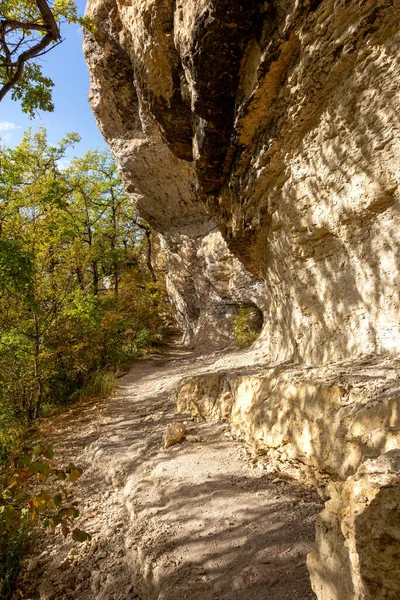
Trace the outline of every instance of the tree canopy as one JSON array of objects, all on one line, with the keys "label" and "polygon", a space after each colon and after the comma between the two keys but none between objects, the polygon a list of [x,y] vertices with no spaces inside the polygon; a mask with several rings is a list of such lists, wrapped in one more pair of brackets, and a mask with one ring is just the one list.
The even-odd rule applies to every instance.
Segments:
[{"label": "tree canopy", "polygon": [[52,100],[53,81],[42,73],[42,66],[38,63],[38,59],[62,42],[61,27],[62,23],[77,23],[87,28],[91,28],[91,21],[87,17],[79,16],[75,2],[71,0],[55,0],[51,2],[47,0],[0,0],[0,102],[10,91],[13,99],[21,102],[22,110],[32,117],[38,109],[49,111],[54,111],[54,106]]},{"label": "tree canopy", "polygon": [[36,133],[27,132],[19,146],[0,150],[0,439],[3,419],[8,415],[30,420],[39,416],[43,405],[63,402],[80,389],[100,370],[114,367],[138,353],[141,348],[162,334],[162,314],[165,309],[162,289],[154,280],[154,273],[148,267],[148,226],[139,218],[124,192],[116,165],[109,151],[89,151],[83,157],[74,159],[65,170],[60,168],[60,162],[69,147],[80,138],[75,134],[70,134],[53,147],[48,143],[45,129]]},{"label": "tree canopy", "polygon": [[36,133],[26,132],[21,143],[14,148],[0,147],[0,585],[0,597],[11,598],[28,523],[41,523],[52,530],[61,529],[63,535],[82,542],[91,537],[74,525],[79,512],[64,488],[64,481],[74,482],[82,471],[73,464],[61,468],[53,460],[53,450],[45,444],[32,449],[23,445],[24,438],[33,420],[44,415],[52,407],[59,407],[85,396],[105,396],[111,393],[119,369],[164,335],[164,321],[169,311],[162,284],[157,281],[149,259],[151,236],[149,226],[139,217],[124,191],[117,167],[109,151],[93,150],[68,162],[65,157],[80,136],[72,132],[55,145],[49,143],[45,128]]}]

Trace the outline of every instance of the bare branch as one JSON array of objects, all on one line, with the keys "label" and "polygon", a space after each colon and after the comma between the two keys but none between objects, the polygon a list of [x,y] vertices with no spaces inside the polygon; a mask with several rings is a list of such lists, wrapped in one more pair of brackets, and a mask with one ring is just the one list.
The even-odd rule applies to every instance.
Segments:
[{"label": "bare branch", "polygon": [[45,26],[47,25],[30,22],[25,23],[21,21],[15,20],[1,20],[1,26],[6,34],[18,29],[30,31],[31,30],[42,31],[46,31],[49,29]]}]

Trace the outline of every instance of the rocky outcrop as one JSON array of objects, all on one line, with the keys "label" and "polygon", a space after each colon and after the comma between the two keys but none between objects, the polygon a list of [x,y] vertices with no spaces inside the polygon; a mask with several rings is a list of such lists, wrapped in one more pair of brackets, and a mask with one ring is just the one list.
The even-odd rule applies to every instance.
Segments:
[{"label": "rocky outcrop", "polygon": [[350,600],[397,600],[400,596],[400,450],[392,450],[374,460],[367,460],[360,468],[355,476],[351,477],[344,483],[335,483],[330,486],[331,499],[317,519],[315,548],[308,558],[308,566],[314,591],[321,600],[343,599]]},{"label": "rocky outcrop", "polygon": [[161,243],[167,258],[167,289],[175,307],[177,320],[184,334],[184,341],[187,345],[207,348],[233,345],[232,323],[242,304],[255,303],[262,309],[266,303],[260,282],[247,272],[239,260],[232,255],[198,194],[196,171],[192,158],[191,109],[183,92],[184,78],[179,56],[172,39],[173,4],[169,2],[133,4],[129,6],[106,1],[89,3],[88,9],[96,24],[96,34],[86,36],[85,51],[91,74],[90,102],[103,135],[110,145],[119,162],[127,191],[131,196],[141,216],[147,220],[161,236]]},{"label": "rocky outcrop", "polygon": [[[127,3],[117,0],[90,0],[88,10],[96,25],[96,32],[86,36],[85,50],[91,74],[91,103],[101,130],[119,160],[128,190],[141,213],[164,237],[167,248],[172,248],[171,278],[185,279],[185,273],[202,269],[208,257],[200,252],[201,238],[218,228],[234,256],[263,283],[262,306],[265,321],[263,342],[273,359],[301,359],[313,364],[371,352],[398,353],[400,342],[398,317],[399,293],[398,132],[399,124],[399,8],[396,0],[312,0],[272,2],[214,0],[149,0]],[[194,340],[201,315],[216,315],[238,299],[223,298],[216,309],[192,281],[174,292],[187,328],[187,339]],[[232,259],[228,278],[244,268]],[[261,286],[248,274],[248,290]]]},{"label": "rocky outcrop", "polygon": [[321,474],[328,475],[331,480],[343,480],[354,474],[364,461],[400,447],[400,391],[398,383],[400,368],[398,364],[369,359],[348,365],[342,364],[307,370],[287,366],[256,368],[253,374],[252,369],[205,374],[182,380],[176,391],[177,411],[190,412],[198,419],[229,419],[233,428],[252,446],[278,464],[291,463],[304,475],[318,481]]},{"label": "rocky outcrop", "polygon": [[399,364],[367,360],[360,362],[307,370],[283,366],[245,374],[232,371],[196,375],[182,381],[176,388],[177,412],[190,412],[196,420],[229,420],[233,436],[242,438],[267,460],[268,468],[284,472],[318,487],[322,495],[329,498],[324,511],[317,517],[315,546],[307,560],[313,589],[319,600],[397,600],[400,596],[400,424]]},{"label": "rocky outcrop", "polygon": [[[281,2],[248,0],[89,0],[88,12],[96,24],[95,32],[86,35],[85,50],[91,77],[90,101],[102,132],[119,161],[126,188],[140,213],[159,233],[167,258],[167,285],[187,344],[207,348],[232,344],[232,323],[241,305],[255,305],[264,313],[264,328],[254,348],[276,365],[270,369],[203,376],[178,387],[178,405],[201,416],[229,417],[245,437],[273,459],[297,462],[317,477],[322,472],[336,481],[332,498],[318,524],[317,547],[309,562],[317,595],[325,600],[393,599],[398,597],[397,526],[392,526],[397,489],[374,481],[361,470],[370,460],[399,447],[400,415],[397,358],[400,348],[400,216],[399,212],[400,10],[399,0],[285,0]],[[343,578],[330,576],[328,554],[333,568],[343,570]],[[382,576],[372,562],[378,553],[382,560]],[[379,554],[385,539],[389,550]]]},{"label": "rocky outcrop", "polygon": [[163,246],[167,259],[167,268],[166,280],[167,290],[175,308],[176,319],[184,334],[184,342],[190,346],[195,345],[197,349],[207,350],[218,347],[228,347],[235,344],[235,337],[233,331],[234,321],[238,314],[240,306],[247,304],[253,304],[261,309],[266,307],[262,283],[255,280],[237,259],[232,254],[218,231],[212,231],[207,235],[194,238],[186,235],[163,236]]}]

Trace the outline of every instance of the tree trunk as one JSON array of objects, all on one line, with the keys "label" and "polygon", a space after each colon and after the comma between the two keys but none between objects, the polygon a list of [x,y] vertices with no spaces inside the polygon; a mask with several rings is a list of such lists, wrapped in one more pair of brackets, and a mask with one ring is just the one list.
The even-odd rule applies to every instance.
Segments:
[{"label": "tree trunk", "polygon": [[29,410],[29,420],[32,421],[39,417],[44,394],[44,388],[40,365],[41,338],[37,314],[34,314],[35,332],[35,343],[34,366],[34,376],[37,387],[37,393],[32,395]]},{"label": "tree trunk", "polygon": [[152,247],[151,240],[151,231],[147,228],[146,227],[145,232],[147,243],[147,257],[146,263],[147,261],[147,267],[151,275],[152,280],[155,284],[157,282],[157,278],[151,260]]}]

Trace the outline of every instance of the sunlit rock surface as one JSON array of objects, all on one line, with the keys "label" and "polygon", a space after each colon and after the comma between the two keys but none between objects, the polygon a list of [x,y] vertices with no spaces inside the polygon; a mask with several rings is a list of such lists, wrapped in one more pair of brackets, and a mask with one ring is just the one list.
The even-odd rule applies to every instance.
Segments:
[{"label": "sunlit rock surface", "polygon": [[200,375],[183,380],[176,390],[177,411],[188,411],[200,419],[229,419],[232,425],[244,439],[273,461],[294,464],[304,475],[318,480],[320,474],[328,475],[333,480],[343,480],[354,474],[364,461],[400,447],[400,363],[371,360],[339,364],[307,370],[284,365],[251,369],[241,369]]},{"label": "sunlit rock surface", "polygon": [[[267,368],[259,365],[254,368],[231,370],[194,376],[184,379],[176,388],[176,401],[178,412],[191,413],[196,420],[229,420],[233,435],[245,440],[268,460],[268,468],[286,473],[317,486],[325,496],[330,497],[325,509],[317,519],[315,548],[307,560],[312,586],[319,600],[398,600],[400,595],[400,366],[398,361],[372,358],[309,369],[284,365]],[[333,481],[326,491],[325,486],[328,480]]]},{"label": "sunlit rock surface", "polygon": [[382,485],[362,472],[363,464],[399,447],[400,398],[396,358],[400,349],[400,230],[399,199],[400,159],[400,6],[398,0],[286,0],[279,2],[240,0],[89,0],[88,11],[96,23],[95,34],[86,34],[85,51],[91,78],[90,102],[102,132],[118,160],[127,189],[140,213],[159,233],[167,258],[167,285],[187,344],[207,349],[232,344],[232,324],[241,304],[256,304],[264,314],[264,328],[255,346],[275,367],[185,382],[178,392],[180,406],[202,416],[230,418],[246,438],[277,460],[296,461],[311,470],[342,481],[332,488],[332,498],[318,524],[316,550],[308,560],[317,597],[324,600],[398,599],[398,527],[394,519],[399,488]]},{"label": "sunlit rock surface", "polygon": [[308,556],[308,566],[314,591],[320,600],[397,600],[400,596],[400,450],[392,450],[374,460],[367,460],[360,468],[355,476],[349,478],[346,482],[330,484],[331,498],[325,509],[317,518],[315,550]]},{"label": "sunlit rock surface", "polygon": [[[399,111],[399,6],[392,0],[287,1],[275,3],[240,0],[197,1],[147,0],[140,1],[90,0],[88,10],[96,22],[96,34],[86,36],[85,49],[91,76],[90,101],[103,134],[119,160],[128,189],[142,214],[166,239],[187,265],[188,239],[195,240],[219,228],[231,251],[251,273],[265,282],[262,295],[265,318],[263,341],[273,359],[293,359],[314,363],[374,352],[398,353],[400,343],[399,320]],[[187,299],[187,338],[193,338],[201,312],[214,314],[196,288],[187,291],[199,303],[199,311],[191,311],[192,298]],[[174,256],[171,263],[171,277],[183,278]],[[198,267],[208,259],[197,250],[192,256]]]}]

